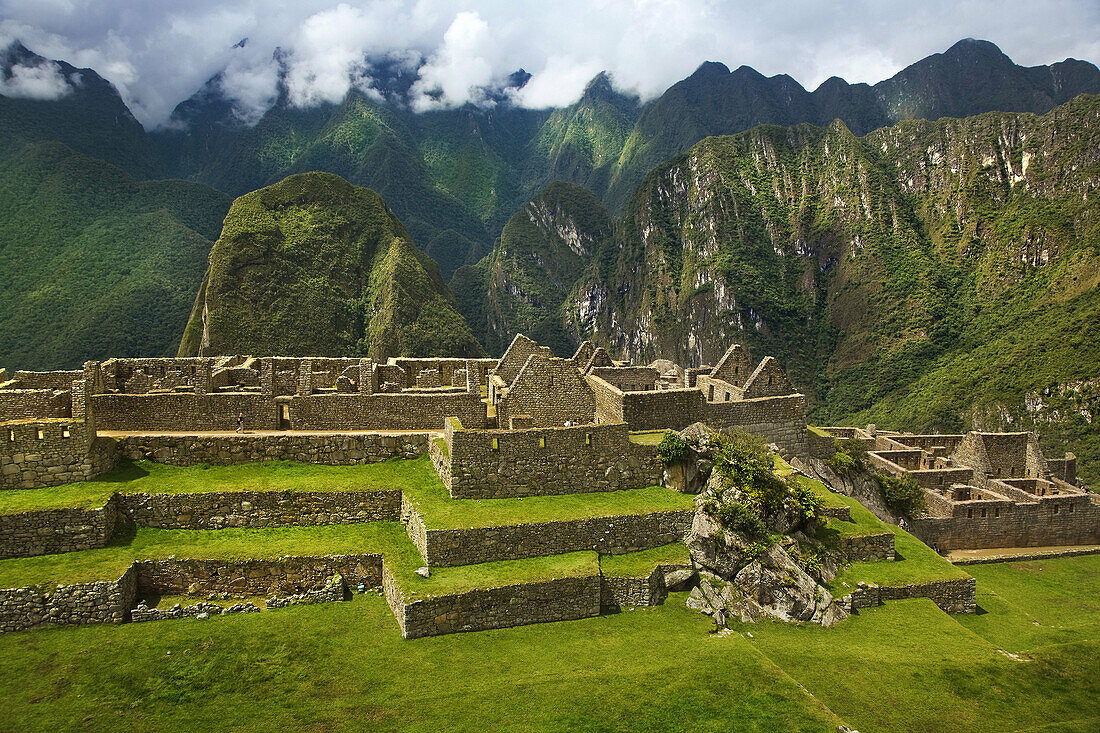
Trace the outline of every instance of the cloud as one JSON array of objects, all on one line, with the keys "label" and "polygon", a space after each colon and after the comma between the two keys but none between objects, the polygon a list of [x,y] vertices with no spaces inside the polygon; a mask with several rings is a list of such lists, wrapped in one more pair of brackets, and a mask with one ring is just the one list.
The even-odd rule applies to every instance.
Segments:
[{"label": "cloud", "polygon": [[[485,92],[521,66],[535,75],[514,99],[530,107],[568,104],[580,95],[586,82],[600,69],[611,72],[617,84],[646,98],[654,96],[707,60],[721,61],[733,68],[745,63],[768,75],[788,73],[811,90],[831,75],[872,84],[964,37],[988,38],[1021,65],[1047,64],[1070,56],[1095,61],[1100,57],[1100,4],[1075,0],[925,0],[848,0],[840,4],[813,0],[563,0],[540,4],[495,0],[219,0],[0,0],[0,38],[18,38],[38,54],[94,69],[114,84],[140,121],[149,126],[165,123],[174,107],[218,73],[242,120],[255,121],[276,97],[280,70],[271,55],[280,48],[291,103],[306,106],[339,101],[353,87],[377,95],[374,60],[386,59],[423,65],[410,97],[417,110],[493,101]],[[60,89],[48,73],[22,72],[20,83],[40,94]],[[247,36],[245,47],[233,46]]]},{"label": "cloud", "polygon": [[52,62],[45,62],[35,66],[15,65],[10,69],[11,77],[7,79],[0,75],[0,94],[8,97],[41,100],[55,100],[71,92],[71,87],[58,65]]}]

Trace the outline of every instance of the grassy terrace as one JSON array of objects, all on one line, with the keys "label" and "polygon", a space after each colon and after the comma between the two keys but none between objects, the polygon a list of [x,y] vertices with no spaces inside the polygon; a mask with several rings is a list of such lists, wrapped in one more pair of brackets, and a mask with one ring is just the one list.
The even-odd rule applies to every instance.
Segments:
[{"label": "grassy terrace", "polygon": [[648,577],[658,565],[690,564],[690,556],[686,547],[682,542],[678,542],[646,550],[620,555],[604,555],[600,557],[600,569],[602,574],[608,577]]},{"label": "grassy terrace", "polygon": [[258,529],[172,530],[140,528],[130,536],[121,537],[108,547],[77,552],[0,560],[0,587],[6,588],[33,585],[48,585],[117,579],[134,560],[176,558],[221,559],[275,558],[287,555],[307,556],[341,554],[382,554],[398,569],[411,571],[423,563],[399,522],[372,522],[359,524]]},{"label": "grassy terrace", "polygon": [[432,473],[432,479],[405,491],[405,496],[413,503],[428,529],[451,529],[524,524],[691,509],[694,505],[694,497],[659,486],[630,490],[521,498],[489,499],[452,499],[440,480]]},{"label": "grassy terrace", "polygon": [[0,491],[0,514],[44,509],[101,507],[115,493],[131,494],[198,493],[233,491],[346,491],[401,490],[439,481],[429,459],[425,456],[413,460],[393,459],[380,463],[358,466],[331,466],[279,461],[225,466],[208,466],[176,467],[147,461],[127,462],[95,480],[37,489]]},{"label": "grassy terrace", "polygon": [[631,442],[641,445],[656,446],[660,443],[666,431],[664,430],[658,430],[654,431],[644,431],[632,432],[629,436]]}]

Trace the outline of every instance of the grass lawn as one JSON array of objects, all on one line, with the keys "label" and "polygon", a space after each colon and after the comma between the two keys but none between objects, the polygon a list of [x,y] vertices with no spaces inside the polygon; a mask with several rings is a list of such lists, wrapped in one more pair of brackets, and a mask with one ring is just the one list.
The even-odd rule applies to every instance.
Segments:
[{"label": "grass lawn", "polygon": [[958,622],[975,633],[1009,651],[1019,652],[1039,646],[1072,642],[1084,638],[1100,640],[1100,556],[1094,555],[1075,558],[1054,558],[1036,561],[971,565],[966,568],[977,580],[977,598],[980,614],[958,617]]},{"label": "grass lawn", "polygon": [[600,559],[595,551],[581,551],[551,556],[499,561],[473,565],[439,568],[432,568],[430,578],[423,578],[411,572],[405,572],[396,576],[406,602],[418,599],[465,592],[470,590],[494,588],[553,579],[572,577],[591,577],[600,575]]},{"label": "grass lawn", "polygon": [[604,555],[600,557],[600,567],[602,574],[608,577],[648,577],[658,565],[669,565],[690,564],[690,555],[685,545],[681,541],[641,551],[619,555]]},{"label": "grass lawn", "polygon": [[648,513],[673,510],[691,510],[694,505],[694,497],[659,486],[631,490],[517,498],[489,499],[453,499],[437,477],[434,482],[426,482],[405,491],[405,497],[413,503],[428,529],[450,529],[510,525]]},{"label": "grass lawn", "polygon": [[706,634],[711,620],[684,607],[682,593],[664,607],[593,619],[404,641],[384,600],[370,593],[350,602],[290,608],[265,613],[127,625],[61,628],[0,636],[0,729],[21,731],[295,730],[468,730],[835,731],[840,720],[740,637],[720,639]]},{"label": "grass lawn", "polygon": [[1047,724],[1050,730],[1078,729],[1074,725],[1095,731],[1100,720],[1100,642],[1090,640],[1038,650],[1027,659],[1014,659],[993,644],[959,624],[966,617],[945,615],[928,599],[889,602],[885,607],[866,610],[831,629],[770,623],[738,626],[742,633],[752,633],[752,644],[856,729],[875,731],[1000,731],[1031,730]]},{"label": "grass lawn", "polygon": [[[258,614],[116,626],[68,627],[0,635],[0,730],[237,730],[278,727],[290,730],[464,730],[835,731],[840,722],[863,731],[1094,731],[1100,722],[1100,645],[1095,636],[1032,649],[1018,660],[962,624],[982,617],[949,616],[924,599],[890,602],[830,628],[772,623],[742,624],[725,636],[709,634],[711,619],[683,607],[686,594],[672,594],[665,606],[585,620],[404,641],[383,599],[371,593],[348,602],[285,609]],[[1054,580],[1010,568],[1002,589],[1010,609],[1068,603],[1083,622],[1100,622],[1100,612],[1059,579],[1095,579],[1095,567],[1082,558],[1064,558]]]},{"label": "grass lawn", "polygon": [[654,431],[640,431],[630,433],[629,438],[631,442],[641,445],[656,446],[660,443],[667,431],[663,430],[658,430]]},{"label": "grass lawn", "polygon": [[127,462],[95,480],[37,489],[0,491],[0,514],[51,508],[99,508],[115,493],[198,493],[230,491],[336,491],[402,490],[431,483],[440,483],[428,457],[424,456],[413,460],[393,459],[384,462],[359,466],[331,466],[281,461],[224,466],[201,465],[188,467],[177,467],[146,461]]}]

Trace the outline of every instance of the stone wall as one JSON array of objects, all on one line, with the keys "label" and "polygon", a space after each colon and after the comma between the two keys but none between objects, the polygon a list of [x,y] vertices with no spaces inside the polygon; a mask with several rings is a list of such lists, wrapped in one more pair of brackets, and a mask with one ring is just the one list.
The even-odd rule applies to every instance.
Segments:
[{"label": "stone wall", "polygon": [[0,489],[20,489],[37,488],[90,479],[114,467],[117,460],[117,451],[112,441],[100,439],[94,440],[84,420],[53,419],[47,420],[12,422],[0,425]]},{"label": "stone wall", "polygon": [[220,529],[230,527],[250,527],[309,526],[343,524],[376,521],[399,521],[401,513],[401,494],[399,490],[377,491],[301,492],[279,491],[244,491],[183,494],[134,494],[119,496],[130,520],[142,526],[167,529]]},{"label": "stone wall", "polygon": [[17,370],[12,378],[17,382],[16,389],[66,391],[71,389],[72,382],[83,378],[83,370],[37,372]]},{"label": "stone wall", "polygon": [[706,403],[706,415],[701,420],[711,427],[721,430],[739,428],[762,437],[796,456],[807,457],[809,450],[806,440],[806,405],[805,396],[798,394],[787,395],[737,401]]},{"label": "stone wall", "polygon": [[30,587],[0,590],[0,631],[9,632],[51,625],[106,623],[122,623],[128,618],[129,610],[134,604],[136,589],[136,572],[130,567],[118,581],[102,581],[61,586],[50,589]]},{"label": "stone wall", "polygon": [[122,512],[118,496],[114,495],[106,502],[104,507],[95,509],[53,509],[0,515],[0,558],[28,557],[46,554],[70,552],[104,547],[119,527],[128,523]]},{"label": "stone wall", "polygon": [[453,498],[495,498],[608,491],[639,488],[660,484],[662,467],[652,446],[639,445],[630,441],[628,428],[626,424],[588,425],[507,431],[458,429],[451,421],[445,429],[446,451],[439,453],[441,475]]},{"label": "stone wall", "polygon": [[603,575],[601,570],[601,607],[603,612],[610,613],[618,612],[625,608],[634,608],[661,605],[669,595],[665,580],[667,573],[678,570],[692,571],[692,564],[686,564],[658,564],[648,575],[640,577],[619,577]]},{"label": "stone wall", "polygon": [[487,409],[479,396],[463,391],[444,391],[432,393],[399,393],[364,395],[335,394],[293,398],[290,402],[291,430],[442,430],[445,419],[450,416],[458,416],[467,426],[484,427]]},{"label": "stone wall", "polygon": [[276,403],[272,398],[254,393],[230,393],[208,394],[180,393],[161,393],[157,394],[97,394],[92,396],[91,401],[97,429],[141,432],[152,431],[235,431],[239,414],[243,414],[246,430],[275,430],[278,426]]},{"label": "stone wall", "polygon": [[601,579],[598,574],[588,577],[573,577],[469,592],[401,603],[395,612],[404,638],[411,639],[451,633],[510,627],[520,625],[587,618],[600,615]]},{"label": "stone wall", "polygon": [[292,595],[323,587],[338,573],[350,587],[362,584],[373,589],[382,586],[382,557],[376,554],[286,557],[266,560],[182,559],[139,561],[134,563],[138,595],[202,595],[225,592],[236,596],[259,595]]},{"label": "stone wall", "polygon": [[864,561],[893,561],[895,557],[895,535],[889,532],[870,535],[842,537],[839,542],[839,548],[849,562]]},{"label": "stone wall", "polygon": [[646,366],[626,366],[624,367],[594,367],[589,374],[600,378],[624,392],[635,391],[648,391],[655,390],[659,372],[654,367]]},{"label": "stone wall", "polygon": [[71,415],[71,395],[62,394],[50,389],[2,389],[0,393],[0,421],[52,418],[63,418]]},{"label": "stone wall", "polygon": [[898,586],[880,586],[872,584],[860,583],[858,588],[842,600],[842,604],[849,610],[879,606],[883,601],[916,598],[928,598],[944,611],[950,613],[977,613],[975,578],[969,578]]},{"label": "stone wall", "polygon": [[974,516],[966,517],[968,502],[956,503],[952,508],[959,513],[950,517],[924,517],[911,521],[911,532],[925,543],[936,546],[940,551],[1006,547],[1031,547],[1100,544],[1100,498],[1093,495],[1058,495],[1038,498],[1032,503],[997,502],[999,512],[987,507],[984,518],[979,510],[972,510]]},{"label": "stone wall", "polygon": [[534,427],[562,426],[567,423],[585,424],[594,422],[596,413],[595,399],[591,388],[568,359],[550,358],[532,355],[509,386],[506,395],[497,402],[498,424],[502,427],[516,427],[515,422],[519,418],[527,425]]},{"label": "stone wall", "polygon": [[147,459],[171,465],[185,466],[201,464],[225,465],[282,460],[331,465],[357,465],[380,462],[392,458],[413,458],[426,454],[428,446],[428,433],[406,433],[393,435],[361,433],[341,436],[279,435],[178,436],[128,436],[118,440],[121,455],[132,460]]},{"label": "stone wall", "polygon": [[545,556],[584,550],[595,550],[602,554],[620,554],[648,549],[683,540],[691,526],[694,510],[667,511],[641,515],[627,515],[527,524],[455,529],[425,529],[422,520],[411,505],[406,502],[403,508],[403,521],[427,565],[434,567],[457,566],[502,560]]}]

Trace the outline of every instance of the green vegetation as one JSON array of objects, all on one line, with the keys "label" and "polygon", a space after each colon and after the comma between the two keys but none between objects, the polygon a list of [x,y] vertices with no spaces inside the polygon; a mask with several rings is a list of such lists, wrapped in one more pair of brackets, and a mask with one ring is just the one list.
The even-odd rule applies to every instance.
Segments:
[{"label": "green vegetation", "polygon": [[685,455],[688,448],[687,441],[676,432],[669,430],[664,432],[659,443],[657,445],[657,454],[661,461],[667,465],[670,465],[681,461]]},{"label": "green vegetation", "polygon": [[601,555],[599,559],[601,573],[607,577],[648,577],[658,565],[691,565],[691,559],[687,548],[682,542],[678,542],[646,550],[619,555]]},{"label": "green vegetation", "polygon": [[210,252],[209,266],[178,353],[185,356],[198,354],[200,340],[205,338],[205,353],[231,353],[352,356],[477,356],[483,352],[458,312],[433,260],[414,249],[405,229],[375,192],[353,186],[333,174],[300,174],[236,199],[226,217],[221,236]]},{"label": "green vegetation", "polygon": [[440,480],[431,481],[406,490],[405,496],[414,505],[428,529],[451,529],[509,525],[625,515],[692,509],[694,498],[660,486],[639,489],[519,498],[485,499],[452,499]]},{"label": "green vegetation", "polygon": [[714,470],[721,476],[723,489],[736,488],[740,498],[733,499],[709,498],[703,509],[713,515],[724,528],[732,529],[752,537],[763,537],[772,526],[771,519],[776,515],[794,509],[803,517],[811,520],[816,517],[821,502],[815,491],[801,481],[800,477],[779,468],[789,468],[779,457],[771,453],[762,439],[743,431],[736,431],[731,434],[716,433],[711,439],[719,446],[714,459]]},{"label": "green vegetation", "polygon": [[162,356],[173,354],[229,200],[225,196],[202,185],[177,181],[136,182],[124,171],[55,143],[29,144],[12,141],[0,154],[0,268],[6,285],[0,289],[0,351],[11,366],[28,369],[78,368],[85,360],[137,355]]},{"label": "green vegetation", "polygon": [[[347,602],[212,619],[49,629],[0,636],[0,689],[7,703],[0,712],[0,728],[33,731],[72,727],[90,730],[193,728],[251,729],[268,726],[429,730],[487,727],[502,730],[746,730],[835,731],[840,723],[863,730],[1019,731],[1033,729],[1092,730],[1100,720],[1099,614],[1076,590],[1097,577],[1095,561],[1087,557],[1042,562],[1043,572],[1056,572],[1048,585],[1038,570],[1016,570],[1013,564],[974,567],[980,579],[987,572],[1020,580],[987,579],[1005,605],[976,616],[948,616],[925,599],[894,602],[859,614],[832,628],[766,622],[734,626],[734,634],[713,636],[710,618],[684,608],[685,594],[673,594],[663,607],[584,620],[404,641],[384,600],[370,593]],[[1080,623],[1060,629],[1032,625],[1028,612],[1064,613]],[[501,703],[500,689],[524,688],[521,704]]]},{"label": "green vegetation", "polygon": [[629,437],[631,442],[642,445],[658,446],[664,438],[666,431],[644,431],[632,432]]},{"label": "green vegetation", "polygon": [[889,475],[884,473],[879,473],[874,477],[882,490],[885,499],[889,507],[894,511],[910,517],[919,516],[925,505],[925,496],[923,490],[909,473],[898,476]]},{"label": "green vegetation", "polygon": [[439,481],[429,458],[424,456],[413,460],[395,459],[363,466],[331,466],[284,461],[221,466],[202,465],[187,467],[176,467],[147,461],[127,462],[94,480],[45,488],[0,492],[0,515],[36,509],[101,507],[114,493],[130,494],[199,493],[230,491],[348,491],[407,490]]},{"label": "green vegetation", "polygon": [[592,577],[600,575],[600,560],[596,552],[583,551],[564,554],[452,567],[432,568],[430,578],[423,578],[411,573],[401,573],[397,578],[406,602],[422,598],[461,593],[478,589],[487,589],[571,577]]}]

